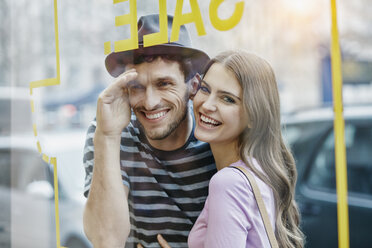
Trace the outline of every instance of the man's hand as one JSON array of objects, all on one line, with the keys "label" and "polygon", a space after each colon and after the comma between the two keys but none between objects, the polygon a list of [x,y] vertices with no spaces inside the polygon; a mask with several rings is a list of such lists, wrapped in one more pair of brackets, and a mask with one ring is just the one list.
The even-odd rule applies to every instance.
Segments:
[{"label": "man's hand", "polygon": [[126,85],[137,77],[137,72],[134,70],[129,70],[125,72],[100,94],[97,104],[97,113],[96,117],[97,125],[94,137],[94,166],[92,180],[90,189],[84,212],[84,231],[94,247],[124,247],[127,238],[130,232],[130,223],[128,202],[127,200],[129,192],[128,187],[124,186],[122,181],[120,165],[120,151],[121,131],[130,123],[131,112]]},{"label": "man's hand", "polygon": [[122,74],[108,87],[100,94],[98,99],[97,106],[96,121],[97,119],[97,127],[96,131],[106,136],[120,136],[123,129],[129,124],[131,116],[131,111],[129,101],[127,86],[128,83],[133,80],[137,77],[137,73],[135,69],[130,69]]},{"label": "man's hand", "polygon": [[[161,248],[171,248],[163,237],[159,234],[157,235],[158,243],[160,244]],[[137,244],[137,248],[144,248],[141,244]]]}]

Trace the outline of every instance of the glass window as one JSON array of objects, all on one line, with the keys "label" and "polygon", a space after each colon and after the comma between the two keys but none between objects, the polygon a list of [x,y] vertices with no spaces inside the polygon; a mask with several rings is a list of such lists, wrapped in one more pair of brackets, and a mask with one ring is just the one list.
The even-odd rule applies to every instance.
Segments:
[{"label": "glass window", "polygon": [[298,123],[283,125],[282,130],[283,136],[286,142],[292,146],[305,140],[311,139],[316,135],[317,135],[322,132],[328,128],[329,128],[329,123],[327,122],[312,122],[308,123]]},{"label": "glass window", "polygon": [[51,179],[48,175],[48,165],[42,160],[40,155],[36,152],[24,150],[12,150],[12,178],[11,182],[12,184],[12,188],[22,191],[26,191],[27,187],[33,182],[40,181],[46,181],[51,183]]},{"label": "glass window", "polygon": [[[372,125],[361,125],[347,124],[345,127],[345,142],[347,157],[348,188],[349,192],[363,194],[372,196]],[[334,192],[336,188],[335,165],[334,134],[333,130],[327,137],[320,148],[315,158],[308,176],[308,185],[313,188],[328,190]]]},{"label": "glass window", "polygon": [[7,187],[7,188],[10,187],[10,150],[8,149],[3,149],[5,150],[0,150],[0,186]]}]

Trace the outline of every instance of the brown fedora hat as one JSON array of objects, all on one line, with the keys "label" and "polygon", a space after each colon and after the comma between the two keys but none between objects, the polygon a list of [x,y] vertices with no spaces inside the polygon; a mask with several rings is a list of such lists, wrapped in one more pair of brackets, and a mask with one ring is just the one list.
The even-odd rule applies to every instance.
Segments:
[{"label": "brown fedora hat", "polygon": [[[137,57],[143,55],[177,55],[190,60],[192,66],[190,74],[201,73],[205,65],[210,59],[207,54],[200,50],[192,48],[191,41],[188,31],[184,25],[180,26],[179,39],[177,42],[170,42],[158,45],[147,47],[143,47],[143,36],[149,34],[159,32],[159,15],[157,14],[141,16],[138,22],[138,49],[120,52],[113,52],[108,55],[105,60],[106,69],[113,77],[117,77],[125,71],[125,66],[128,64],[133,64]],[[173,20],[172,16],[168,15],[168,39],[170,39]],[[186,78],[189,76],[185,74]]]}]

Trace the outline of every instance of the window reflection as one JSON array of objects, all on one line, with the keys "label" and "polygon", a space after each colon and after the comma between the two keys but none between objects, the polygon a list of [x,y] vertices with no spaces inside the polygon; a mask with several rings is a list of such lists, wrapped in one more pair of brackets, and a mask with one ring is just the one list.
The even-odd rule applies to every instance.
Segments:
[{"label": "window reflection", "polygon": [[[345,127],[345,140],[347,159],[348,189],[350,193],[354,193],[363,194],[372,198],[372,128],[367,126],[351,124],[347,124]],[[313,188],[323,189],[335,192],[336,187],[335,168],[334,132],[331,131],[319,149],[308,177],[308,185]]]}]

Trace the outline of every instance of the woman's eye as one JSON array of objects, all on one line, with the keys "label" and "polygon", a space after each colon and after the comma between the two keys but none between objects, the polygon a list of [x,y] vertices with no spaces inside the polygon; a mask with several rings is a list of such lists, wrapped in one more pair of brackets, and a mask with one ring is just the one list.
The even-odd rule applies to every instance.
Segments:
[{"label": "woman's eye", "polygon": [[209,89],[208,88],[204,86],[200,86],[199,90],[203,91],[201,92],[209,93]]},{"label": "woman's eye", "polygon": [[222,97],[223,101],[224,101],[228,103],[235,103],[235,100],[232,98],[228,96],[224,96]]}]

